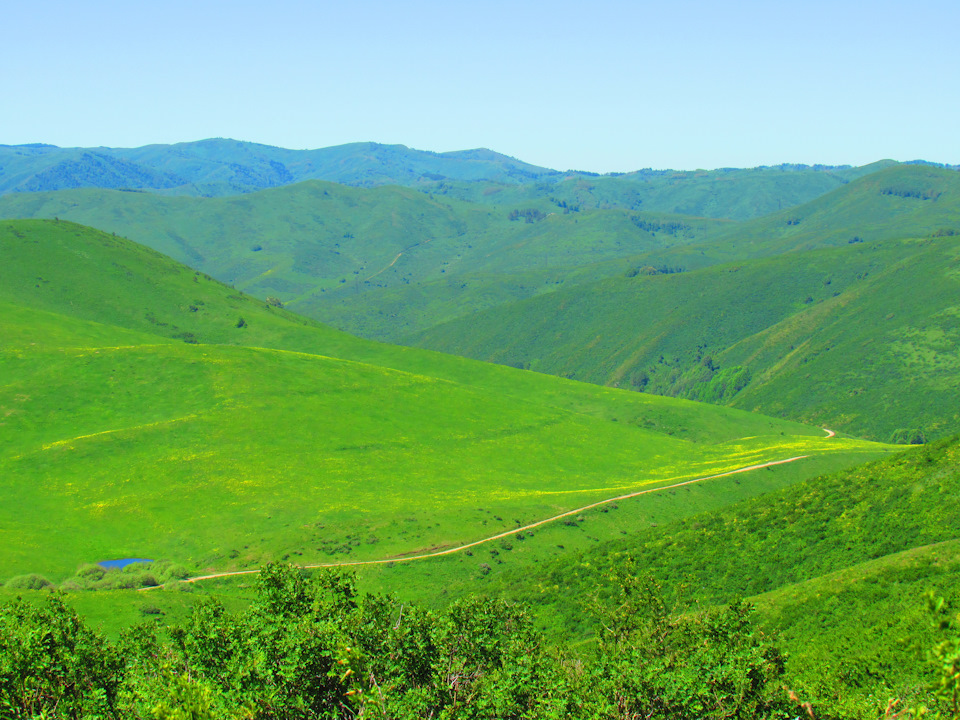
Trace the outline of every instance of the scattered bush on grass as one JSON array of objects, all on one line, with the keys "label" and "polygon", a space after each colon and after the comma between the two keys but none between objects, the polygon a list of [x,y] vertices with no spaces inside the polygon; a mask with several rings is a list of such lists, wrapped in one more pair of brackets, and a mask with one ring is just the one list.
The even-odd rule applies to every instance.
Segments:
[{"label": "scattered bush on grass", "polygon": [[51,581],[41,575],[35,574],[28,574],[13,577],[5,583],[4,587],[9,589],[24,590],[39,590],[52,585]]}]

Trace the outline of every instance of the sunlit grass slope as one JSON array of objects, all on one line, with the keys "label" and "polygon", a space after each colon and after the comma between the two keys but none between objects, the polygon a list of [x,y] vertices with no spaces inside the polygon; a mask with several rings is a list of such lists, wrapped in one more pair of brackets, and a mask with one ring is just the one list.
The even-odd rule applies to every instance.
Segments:
[{"label": "sunlit grass slope", "polygon": [[0,298],[7,309],[0,320],[0,413],[5,437],[0,456],[0,577],[35,571],[62,579],[84,562],[133,556],[175,559],[193,569],[249,567],[283,555],[304,563],[344,559],[382,558],[470,541],[624,492],[796,455],[863,450],[868,444],[823,438],[817,429],[718,407],[628,393],[456,358],[358,340],[268,307],[129,242],[68,223],[25,221],[0,224],[0,248],[10,260],[0,271]]},{"label": "sunlit grass slope", "polygon": [[[621,393],[613,390],[500,367],[433,352],[366,341],[271,306],[217,282],[140,245],[65,221],[0,221],[0,248],[5,254],[5,262],[0,268],[0,301],[54,313],[35,323],[9,315],[0,319],[9,326],[3,335],[5,347],[31,347],[49,334],[70,336],[74,327],[57,327],[56,314],[123,328],[166,340],[264,347],[345,358],[442,379],[522,400],[535,396],[540,403],[635,425],[699,442],[715,442],[785,430],[790,434],[820,434],[813,429],[796,424],[780,427],[778,421],[737,411],[714,409],[706,414],[687,411],[692,405]],[[83,332],[94,332],[88,323]]]},{"label": "sunlit grass slope", "polygon": [[755,596],[765,628],[778,634],[792,673],[803,681],[794,689],[821,707],[845,708],[844,716],[860,716],[854,709],[920,686],[927,670],[926,652],[935,640],[923,596],[929,589],[956,601],[960,586],[960,443],[953,437],[873,463],[832,473],[715,510],[681,518],[549,563],[503,573],[489,589],[536,604],[545,624],[561,633],[586,631],[580,600],[597,588],[602,594],[608,572],[631,561],[636,573],[649,573],[685,603],[694,606],[727,603],[739,597]]}]

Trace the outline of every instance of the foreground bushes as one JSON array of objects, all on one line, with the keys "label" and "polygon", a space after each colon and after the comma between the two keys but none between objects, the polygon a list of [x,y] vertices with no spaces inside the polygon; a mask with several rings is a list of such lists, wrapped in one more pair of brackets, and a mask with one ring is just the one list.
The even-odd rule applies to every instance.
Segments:
[{"label": "foreground bushes", "polygon": [[[198,602],[188,622],[161,630],[147,623],[129,630],[114,644],[92,630],[54,593],[33,605],[20,599],[0,608],[0,719],[133,718],[160,720],[347,718],[627,719],[824,717],[787,689],[782,654],[753,626],[750,606],[741,603],[697,613],[675,613],[654,581],[618,569],[606,601],[594,601],[599,630],[592,651],[580,657],[546,647],[523,608],[498,600],[467,598],[436,614],[382,596],[357,594],[352,579],[330,572],[308,579],[290,565],[268,565],[259,576],[257,600],[246,611],[230,613],[215,599]],[[909,713],[891,703],[886,716],[957,718],[960,699],[960,622],[942,600],[931,600],[931,611],[945,639],[930,650],[934,664],[927,705]],[[884,697],[854,716],[879,717],[889,699]]]},{"label": "foreground bushes", "polygon": [[260,574],[257,601],[244,612],[230,613],[214,599],[198,603],[189,622],[161,631],[149,624],[133,628],[113,645],[91,630],[54,594],[37,607],[19,600],[0,609],[0,716],[7,718],[278,718],[554,718],[789,717],[790,704],[778,681],[784,670],[779,654],[751,625],[749,607],[740,604],[708,613],[677,615],[670,611],[655,585],[621,573],[613,599],[598,609],[601,630],[593,657],[576,660],[546,647],[522,608],[497,600],[468,598],[437,614],[374,595],[358,595],[351,579],[329,572],[308,579],[289,565],[269,565]]}]

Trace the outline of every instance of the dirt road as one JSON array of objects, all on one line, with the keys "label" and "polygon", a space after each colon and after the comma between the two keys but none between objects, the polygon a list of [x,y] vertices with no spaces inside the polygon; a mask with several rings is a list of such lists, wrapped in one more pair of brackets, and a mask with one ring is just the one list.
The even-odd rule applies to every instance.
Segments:
[{"label": "dirt road", "polygon": [[[390,558],[373,560],[337,562],[306,565],[300,566],[304,569],[347,567],[418,561],[452,554],[519,533],[607,504],[657,492],[665,491],[709,480],[758,469],[794,462],[810,456],[802,455],[794,457],[752,465],[721,473],[692,479],[670,485],[651,488],[613,497],[586,505],[577,508],[522,527],[518,527],[469,543],[433,552],[409,556],[395,556]],[[183,583],[193,583],[218,578],[257,574],[259,569],[208,574],[189,578],[179,581]],[[835,433],[825,429],[829,433],[828,437],[832,437]],[[143,588],[140,590],[150,590],[156,588]]]}]

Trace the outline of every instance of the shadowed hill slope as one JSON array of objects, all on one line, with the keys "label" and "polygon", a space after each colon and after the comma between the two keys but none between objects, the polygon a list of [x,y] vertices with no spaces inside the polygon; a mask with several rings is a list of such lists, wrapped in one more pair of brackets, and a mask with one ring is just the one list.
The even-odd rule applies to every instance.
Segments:
[{"label": "shadowed hill slope", "polygon": [[960,338],[956,321],[957,271],[960,244],[960,173],[921,167],[897,167],[863,178],[794,212],[812,227],[801,232],[775,218],[746,222],[710,243],[680,247],[659,258],[681,263],[687,253],[705,263],[722,256],[740,254],[737,261],[676,274],[660,274],[649,264],[657,254],[640,257],[634,270],[618,277],[565,289],[433,328],[411,338],[418,345],[594,382],[721,403],[776,414],[783,413],[885,439],[896,430],[925,428],[931,436],[955,431],[959,426],[955,356]]}]

